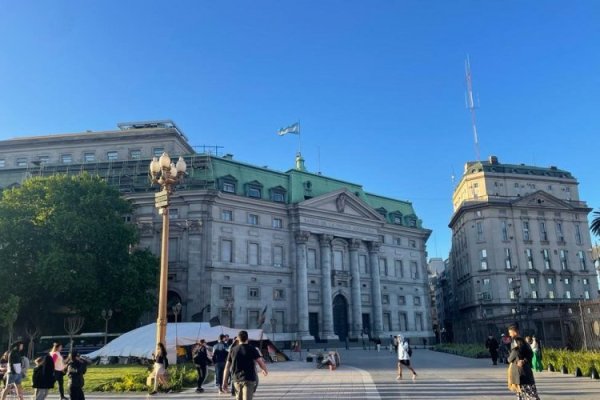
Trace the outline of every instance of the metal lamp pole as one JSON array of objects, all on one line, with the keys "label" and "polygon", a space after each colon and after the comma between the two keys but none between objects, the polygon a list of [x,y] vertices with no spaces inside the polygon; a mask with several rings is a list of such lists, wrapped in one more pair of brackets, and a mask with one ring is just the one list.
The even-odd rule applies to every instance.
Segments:
[{"label": "metal lamp pole", "polygon": [[168,250],[169,228],[169,217],[168,208],[170,195],[174,192],[174,188],[177,183],[181,182],[187,168],[185,161],[180,157],[176,164],[171,162],[171,160],[167,153],[163,153],[158,160],[155,156],[149,166],[151,182],[157,184],[161,187],[161,191],[155,194],[155,206],[162,215],[161,263],[160,266],[159,302],[158,307],[156,342],[165,344],[167,320],[167,297],[168,275]]},{"label": "metal lamp pole", "polygon": [[112,317],[113,313],[112,309],[108,309],[108,310],[103,309],[101,312],[101,315],[102,317],[105,321],[105,328],[104,343],[105,347],[107,343],[108,327],[108,322]]}]

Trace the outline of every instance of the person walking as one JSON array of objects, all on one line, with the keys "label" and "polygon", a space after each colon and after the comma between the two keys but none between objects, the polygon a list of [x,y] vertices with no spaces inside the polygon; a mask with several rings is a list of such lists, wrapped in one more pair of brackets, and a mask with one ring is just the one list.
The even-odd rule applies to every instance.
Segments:
[{"label": "person walking", "polygon": [[207,375],[207,367],[210,360],[208,355],[208,351],[205,340],[201,339],[194,348],[192,353],[193,357],[193,361],[197,371],[198,375],[196,393],[201,393],[205,391],[202,387]]},{"label": "person walking", "polygon": [[54,364],[54,371],[55,379],[58,384],[58,388],[60,397],[60,400],[67,400],[64,393],[64,380],[65,368],[64,359],[61,353],[63,347],[61,343],[56,342],[53,345],[50,355],[53,360]]},{"label": "person walking", "polygon": [[490,354],[493,364],[493,365],[497,365],[499,344],[498,342],[492,334],[490,334],[487,339],[485,343],[485,347],[487,348]]},{"label": "person walking", "polygon": [[67,360],[67,372],[69,387],[69,392],[70,400],[85,400],[83,389],[84,383],[84,379],[83,375],[87,372],[87,363],[80,358],[79,354],[76,350],[72,350]]},{"label": "person walking", "polygon": [[228,353],[227,348],[224,342],[225,338],[225,334],[220,334],[217,342],[213,348],[213,362],[215,366],[215,385],[218,387],[219,393],[222,393],[223,377],[225,366],[227,359]]},{"label": "person walking", "polygon": [[244,329],[238,332],[239,344],[231,348],[226,362],[223,379],[222,392],[228,392],[227,380],[231,373],[237,400],[252,400],[258,379],[256,371],[256,363],[260,367],[264,376],[268,376],[266,365],[256,348],[248,343],[248,333]]},{"label": "person walking", "polygon": [[408,340],[403,338],[401,335],[398,335],[398,360],[397,364],[398,374],[396,380],[402,380],[402,366],[406,366],[412,373],[412,381],[416,380],[417,374],[411,364],[410,359],[411,361],[412,350],[409,345]]},{"label": "person walking", "polygon": [[541,346],[539,342],[535,336],[534,336],[530,339],[532,339],[530,346],[533,352],[532,367],[534,371],[539,372],[543,371],[542,357]]},{"label": "person walking", "polygon": [[32,386],[34,389],[34,400],[43,400],[47,397],[49,390],[54,387],[55,378],[54,375],[54,363],[49,354],[44,355],[35,359],[35,366],[32,375]]},{"label": "person walking", "polygon": [[13,386],[16,390],[16,392],[20,400],[24,400],[22,385],[22,374],[23,370],[21,361],[23,348],[23,342],[17,341],[12,346],[7,360],[6,385],[0,396],[1,400],[4,400]]},{"label": "person walking", "polygon": [[531,366],[531,362],[533,358],[533,352],[528,344],[519,334],[519,327],[515,324],[508,327],[508,332],[513,341],[507,361],[509,363],[508,374],[508,381],[509,389],[515,392],[518,400],[540,400],[537,390]]},{"label": "person walking", "polygon": [[168,364],[167,353],[166,349],[160,341],[157,345],[155,354],[154,355],[154,364],[152,374],[154,378],[153,389],[150,393],[152,395],[156,394],[160,385],[168,392],[167,383],[167,372]]}]

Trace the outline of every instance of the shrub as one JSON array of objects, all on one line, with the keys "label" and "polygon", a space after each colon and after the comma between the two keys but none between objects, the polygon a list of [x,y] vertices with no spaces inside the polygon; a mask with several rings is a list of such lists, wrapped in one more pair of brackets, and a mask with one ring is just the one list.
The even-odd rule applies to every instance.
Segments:
[{"label": "shrub", "polygon": [[490,357],[489,353],[483,345],[473,344],[443,343],[445,344],[438,344],[433,347],[433,350],[437,351],[444,352],[466,357],[475,358],[488,358]]}]

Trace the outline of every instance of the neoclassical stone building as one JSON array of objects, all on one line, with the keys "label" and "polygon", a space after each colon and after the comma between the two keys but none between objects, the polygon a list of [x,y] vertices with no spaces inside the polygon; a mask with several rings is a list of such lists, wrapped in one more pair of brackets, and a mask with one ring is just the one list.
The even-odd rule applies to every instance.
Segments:
[{"label": "neoclassical stone building", "polygon": [[365,192],[361,185],[307,172],[301,155],[297,157],[295,168],[282,172],[235,161],[231,155],[217,156],[209,151],[195,152],[180,129],[170,121],[119,124],[119,130],[19,138],[0,142],[0,187],[18,184],[26,177],[39,174],[91,172],[102,176],[134,204],[135,211],[128,219],[139,227],[142,245],[160,255],[161,220],[154,206],[155,188],[150,187],[146,173],[151,159],[165,151],[173,157],[183,156],[188,164],[188,175],[172,197],[170,206],[169,271],[169,300],[171,304],[182,303],[184,320],[206,321],[217,316],[223,324],[253,328],[261,325],[279,340],[355,339],[366,333],[382,337],[401,332],[412,338],[433,338],[427,285],[426,242],[431,232],[423,228],[410,203]]},{"label": "neoclassical stone building", "polygon": [[523,320],[530,330],[549,337],[560,336],[561,324],[557,321],[535,319],[540,315],[554,310],[556,316],[562,305],[564,309],[579,300],[597,299],[598,295],[598,283],[591,255],[592,246],[587,216],[591,210],[579,197],[578,182],[570,172],[553,167],[543,168],[525,165],[502,164],[493,155],[488,161],[466,162],[464,173],[453,194],[454,213],[449,225],[452,230],[452,248],[448,265],[451,270],[454,313],[454,338],[459,341],[469,341],[474,335],[472,328],[476,325],[482,327],[478,339],[498,329],[497,324],[503,318]]}]

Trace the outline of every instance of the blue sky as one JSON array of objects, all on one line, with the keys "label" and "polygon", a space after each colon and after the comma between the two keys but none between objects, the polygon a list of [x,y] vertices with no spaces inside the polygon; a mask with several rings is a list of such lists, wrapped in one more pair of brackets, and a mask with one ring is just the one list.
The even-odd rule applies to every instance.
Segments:
[{"label": "blue sky", "polygon": [[294,136],[277,137],[275,130],[299,120],[302,126],[302,150],[308,170],[362,184],[367,191],[412,202],[425,227],[434,230],[428,245],[429,256],[447,257],[450,245],[452,174],[459,178],[466,161],[475,159],[470,117],[465,107],[464,59],[470,54],[474,87],[481,103],[477,113],[481,156],[498,155],[500,162],[559,167],[570,171],[579,179],[581,198],[595,209],[600,208],[600,192],[594,163],[600,123],[600,1],[309,1],[58,1],[0,0],[0,138],[116,128],[116,122],[173,118],[194,145],[220,145],[239,160],[280,170],[292,168],[297,142]]}]

